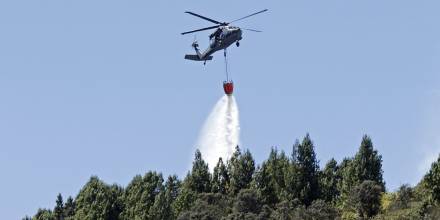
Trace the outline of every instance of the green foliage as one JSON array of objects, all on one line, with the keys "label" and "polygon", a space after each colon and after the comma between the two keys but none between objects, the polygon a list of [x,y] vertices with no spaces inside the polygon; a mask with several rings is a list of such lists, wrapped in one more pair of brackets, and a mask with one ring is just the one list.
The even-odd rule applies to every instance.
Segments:
[{"label": "green foliage", "polygon": [[63,220],[64,218],[64,204],[63,199],[61,194],[59,193],[57,196],[56,202],[56,206],[54,208],[54,213],[53,213],[56,220]]},{"label": "green foliage", "polygon": [[276,193],[276,183],[273,177],[273,174],[269,172],[269,167],[266,162],[263,162],[261,168],[258,168],[255,176],[254,185],[264,205],[265,204],[266,204],[270,206],[274,206],[279,200],[278,196]]},{"label": "green foliage", "polygon": [[245,213],[252,213],[257,214],[260,212],[261,208],[261,204],[262,204],[256,191],[252,189],[244,189],[239,192],[239,193],[236,198],[235,201],[233,208],[234,212]]},{"label": "green foliage", "polygon": [[64,205],[64,217],[66,218],[73,217],[75,213],[75,203],[72,197],[70,196],[69,196]]},{"label": "green foliage", "polygon": [[339,189],[338,188],[338,184],[341,180],[341,177],[339,173],[339,168],[337,164],[337,161],[332,158],[325,166],[324,170],[322,172],[320,180],[322,193],[321,198],[325,200],[326,202],[335,203],[339,197],[340,193]]},{"label": "green foliage", "polygon": [[156,197],[163,189],[163,181],[162,174],[149,171],[142,177],[139,175],[135,176],[131,182],[130,182],[125,190],[123,197],[125,207],[121,215],[121,219],[131,220],[132,219],[152,219],[149,213],[150,208],[152,207],[155,202]]},{"label": "green foliage", "polygon": [[431,167],[427,174],[425,175],[424,180],[426,188],[428,189],[431,195],[433,200],[438,203],[440,203],[440,154],[436,162],[432,163]]},{"label": "green foliage", "polygon": [[378,154],[377,150],[373,149],[373,144],[370,137],[364,134],[361,144],[357,153],[354,158],[353,163],[355,181],[356,185],[360,184],[366,180],[370,180],[375,182],[382,187],[382,191],[385,191],[385,184],[382,177],[383,173],[382,168],[382,156]]},{"label": "green foliage", "polygon": [[177,216],[184,211],[185,211],[189,210],[195,201],[197,197],[197,193],[188,188],[185,183],[184,184],[181,190],[180,191],[178,196],[173,204],[172,204],[175,215],[177,215]]},{"label": "green foliage", "polygon": [[351,201],[354,205],[357,210],[360,217],[363,218],[369,218],[375,215],[380,211],[381,205],[381,201],[382,187],[375,182],[370,180],[366,180],[359,185],[355,188],[352,194]]},{"label": "green foliage", "polygon": [[115,185],[110,186],[106,184],[97,178],[93,176],[86,185],[82,188],[75,201],[76,205],[75,214],[74,219],[79,220],[117,220],[119,215],[123,208],[120,198],[122,195],[122,189]]},{"label": "green foliage", "polygon": [[165,190],[162,190],[156,197],[153,205],[149,211],[149,219],[165,219],[169,220],[176,219],[177,215],[172,205],[179,195],[179,191],[181,183],[174,174],[173,176],[169,176],[165,185]]},{"label": "green foliage", "polygon": [[413,198],[414,194],[413,189],[407,184],[405,184],[400,186],[398,191],[397,191],[395,200],[393,204],[393,208],[398,209],[405,209],[409,207],[411,199]]},{"label": "green foliage", "polygon": [[319,173],[319,167],[314,150],[314,145],[308,133],[304,138],[302,142],[298,147],[297,152],[297,161],[299,168],[299,189],[299,198],[301,202],[307,206],[311,204],[314,200],[320,198]]},{"label": "green foliage", "polygon": [[247,149],[242,155],[240,148],[237,146],[235,151],[228,162],[228,167],[227,167],[229,175],[229,187],[228,189],[230,194],[236,195],[241,189],[249,188],[255,169],[255,163],[251,154]]},{"label": "green foliage", "polygon": [[36,214],[33,218],[33,220],[56,220],[54,215],[52,211],[47,209],[39,209]]},{"label": "green foliage", "polygon": [[224,163],[223,162],[222,158],[219,158],[219,160],[216,166],[213,171],[212,182],[212,191],[213,193],[217,193],[226,194],[228,190],[229,180],[229,176],[228,171]]},{"label": "green foliage", "polygon": [[272,148],[269,157],[266,161],[267,168],[269,173],[271,173],[271,177],[274,184],[275,192],[278,198],[281,199],[281,198],[286,196],[286,176],[290,165],[289,160],[283,151],[282,150],[279,154],[277,150],[278,149]]},{"label": "green foliage", "polygon": [[149,212],[149,219],[174,219],[174,215],[173,210],[171,205],[172,201],[170,194],[165,191],[161,191],[156,197],[153,205],[150,209]]},{"label": "green foliage", "polygon": [[190,175],[187,177],[186,181],[188,185],[187,186],[193,191],[199,193],[206,193],[211,191],[211,176],[209,172],[208,165],[202,158],[201,152],[198,150],[196,150],[195,157]]},{"label": "green foliage", "polygon": [[324,202],[326,201],[320,200],[315,200],[307,209],[307,215],[308,215],[310,219],[329,220],[335,219],[338,217],[338,213],[336,209],[329,203]]},{"label": "green foliage", "polygon": [[181,220],[198,219],[204,219],[219,220],[223,217],[226,217],[231,211],[229,207],[230,203],[228,200],[227,196],[217,193],[200,193],[197,199],[191,207],[189,211],[182,212],[177,219]]},{"label": "green foliage", "polygon": [[300,197],[300,193],[301,179],[300,172],[300,168],[297,159],[297,148],[298,150],[300,144],[298,140],[296,140],[294,146],[293,144],[292,156],[291,160],[288,162],[287,167],[284,168],[284,179],[285,185],[284,192],[280,194],[282,200],[292,201],[290,202],[297,201],[294,203],[298,203]]},{"label": "green foliage", "polygon": [[[292,157],[288,158],[283,151],[279,152],[276,148],[272,148],[268,158],[255,170],[255,162],[249,150],[242,152],[238,146],[226,165],[220,157],[211,176],[207,164],[202,158],[200,151],[196,150],[192,169],[182,182],[174,175],[168,177],[165,183],[161,174],[151,171],[142,176],[138,175],[124,188],[114,185],[107,185],[93,175],[75,198],[69,197],[64,204],[61,194],[57,196],[54,209],[39,209],[32,219],[37,220],[108,220],[139,220],[212,219],[227,220],[258,219],[262,220],[297,219],[313,220],[318,219],[414,219],[440,219],[439,197],[440,199],[440,158],[432,165],[431,169],[414,189],[408,185],[402,185],[397,192],[385,192],[385,184],[382,177],[382,158],[374,148],[370,138],[364,136],[359,150],[354,157],[344,158],[339,165],[333,158],[320,171],[312,140],[307,133],[302,142],[296,141],[292,150]],[[26,216],[25,220],[31,219]]]}]

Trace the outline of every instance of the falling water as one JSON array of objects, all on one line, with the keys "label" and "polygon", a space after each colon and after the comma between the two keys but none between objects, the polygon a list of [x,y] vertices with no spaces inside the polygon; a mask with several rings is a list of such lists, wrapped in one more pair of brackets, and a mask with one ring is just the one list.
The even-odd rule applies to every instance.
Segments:
[{"label": "falling water", "polygon": [[211,171],[218,161],[219,157],[222,157],[224,161],[231,156],[235,148],[239,143],[239,133],[240,129],[239,124],[239,113],[236,101],[234,97],[225,95],[226,96],[221,97],[212,110],[205,122],[200,132],[196,145],[200,150],[204,159],[208,164]]}]

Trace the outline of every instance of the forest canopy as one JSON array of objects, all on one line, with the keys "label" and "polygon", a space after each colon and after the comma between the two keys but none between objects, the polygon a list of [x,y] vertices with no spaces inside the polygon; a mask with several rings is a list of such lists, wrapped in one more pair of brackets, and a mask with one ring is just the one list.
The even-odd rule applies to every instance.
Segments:
[{"label": "forest canopy", "polygon": [[354,156],[345,158],[338,163],[335,159],[331,159],[321,168],[315,152],[315,146],[308,133],[301,141],[297,140],[289,153],[272,148],[268,158],[260,164],[256,164],[251,152],[237,147],[230,159],[220,158],[211,173],[200,151],[196,150],[191,169],[183,180],[174,175],[165,177],[159,172],[149,171],[143,175],[136,175],[126,187],[114,184],[110,185],[93,175],[75,197],[68,197],[65,201],[61,193],[55,198],[55,207],[51,209],[39,209],[33,217],[25,216],[24,220],[131,220],[135,219],[156,220],[160,219],[173,220],[208,219],[228,220],[241,219],[440,219],[440,157],[432,164],[431,168],[418,185],[413,187],[404,183],[396,192],[387,192],[383,178],[382,157],[374,147],[371,139],[367,134],[363,137],[357,152]]}]

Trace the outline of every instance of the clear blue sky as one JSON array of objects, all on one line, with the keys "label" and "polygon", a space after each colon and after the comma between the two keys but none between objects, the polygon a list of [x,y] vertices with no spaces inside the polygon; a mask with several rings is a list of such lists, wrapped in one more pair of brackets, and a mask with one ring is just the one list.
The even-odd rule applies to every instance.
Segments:
[{"label": "clear blue sky", "polygon": [[[309,132],[322,165],[333,156],[339,161],[344,157],[354,155],[364,134],[369,134],[383,158],[384,175],[388,189],[392,190],[402,183],[416,184],[431,161],[440,152],[440,91],[439,87],[440,57],[440,3],[436,1],[338,1],[166,1],[0,1],[0,212],[3,219],[16,219],[35,213],[38,207],[53,208],[57,193],[75,196],[91,175],[97,175],[106,182],[126,185],[135,174],[142,174],[149,170],[158,170],[166,174],[184,174],[192,158],[198,132],[213,105],[223,93],[220,83],[224,80],[223,61],[220,53],[207,66],[182,59],[185,53],[191,53],[192,35],[180,36],[180,32],[212,25],[207,22],[185,14],[184,10],[191,10],[221,21],[228,21],[265,8],[271,11],[237,24],[249,28],[262,29],[263,33],[245,32],[240,48],[230,48],[230,70],[236,83],[236,98],[240,108],[242,146],[250,149],[258,162],[266,158],[272,145],[290,153],[292,143]],[[207,45],[209,32],[196,34],[202,48]]]}]

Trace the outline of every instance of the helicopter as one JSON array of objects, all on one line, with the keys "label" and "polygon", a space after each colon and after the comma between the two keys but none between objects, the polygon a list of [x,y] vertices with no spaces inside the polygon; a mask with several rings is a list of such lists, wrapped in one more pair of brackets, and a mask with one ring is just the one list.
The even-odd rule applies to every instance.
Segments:
[{"label": "helicopter", "polygon": [[210,43],[208,48],[202,53],[199,48],[198,42],[194,40],[191,46],[195,49],[196,54],[189,54],[185,55],[185,59],[196,61],[204,61],[205,65],[207,60],[212,60],[213,56],[212,56],[216,51],[223,50],[226,58],[226,48],[235,43],[238,48],[240,45],[240,40],[242,40],[242,29],[255,32],[262,32],[254,29],[240,28],[235,26],[231,26],[230,24],[247,18],[267,11],[268,9],[262,10],[241,18],[234,20],[230,22],[220,22],[204,16],[188,11],[184,12],[186,13],[214,23],[216,25],[208,27],[185,32],[181,33],[183,35],[212,29],[216,29],[216,31],[209,35]]}]

